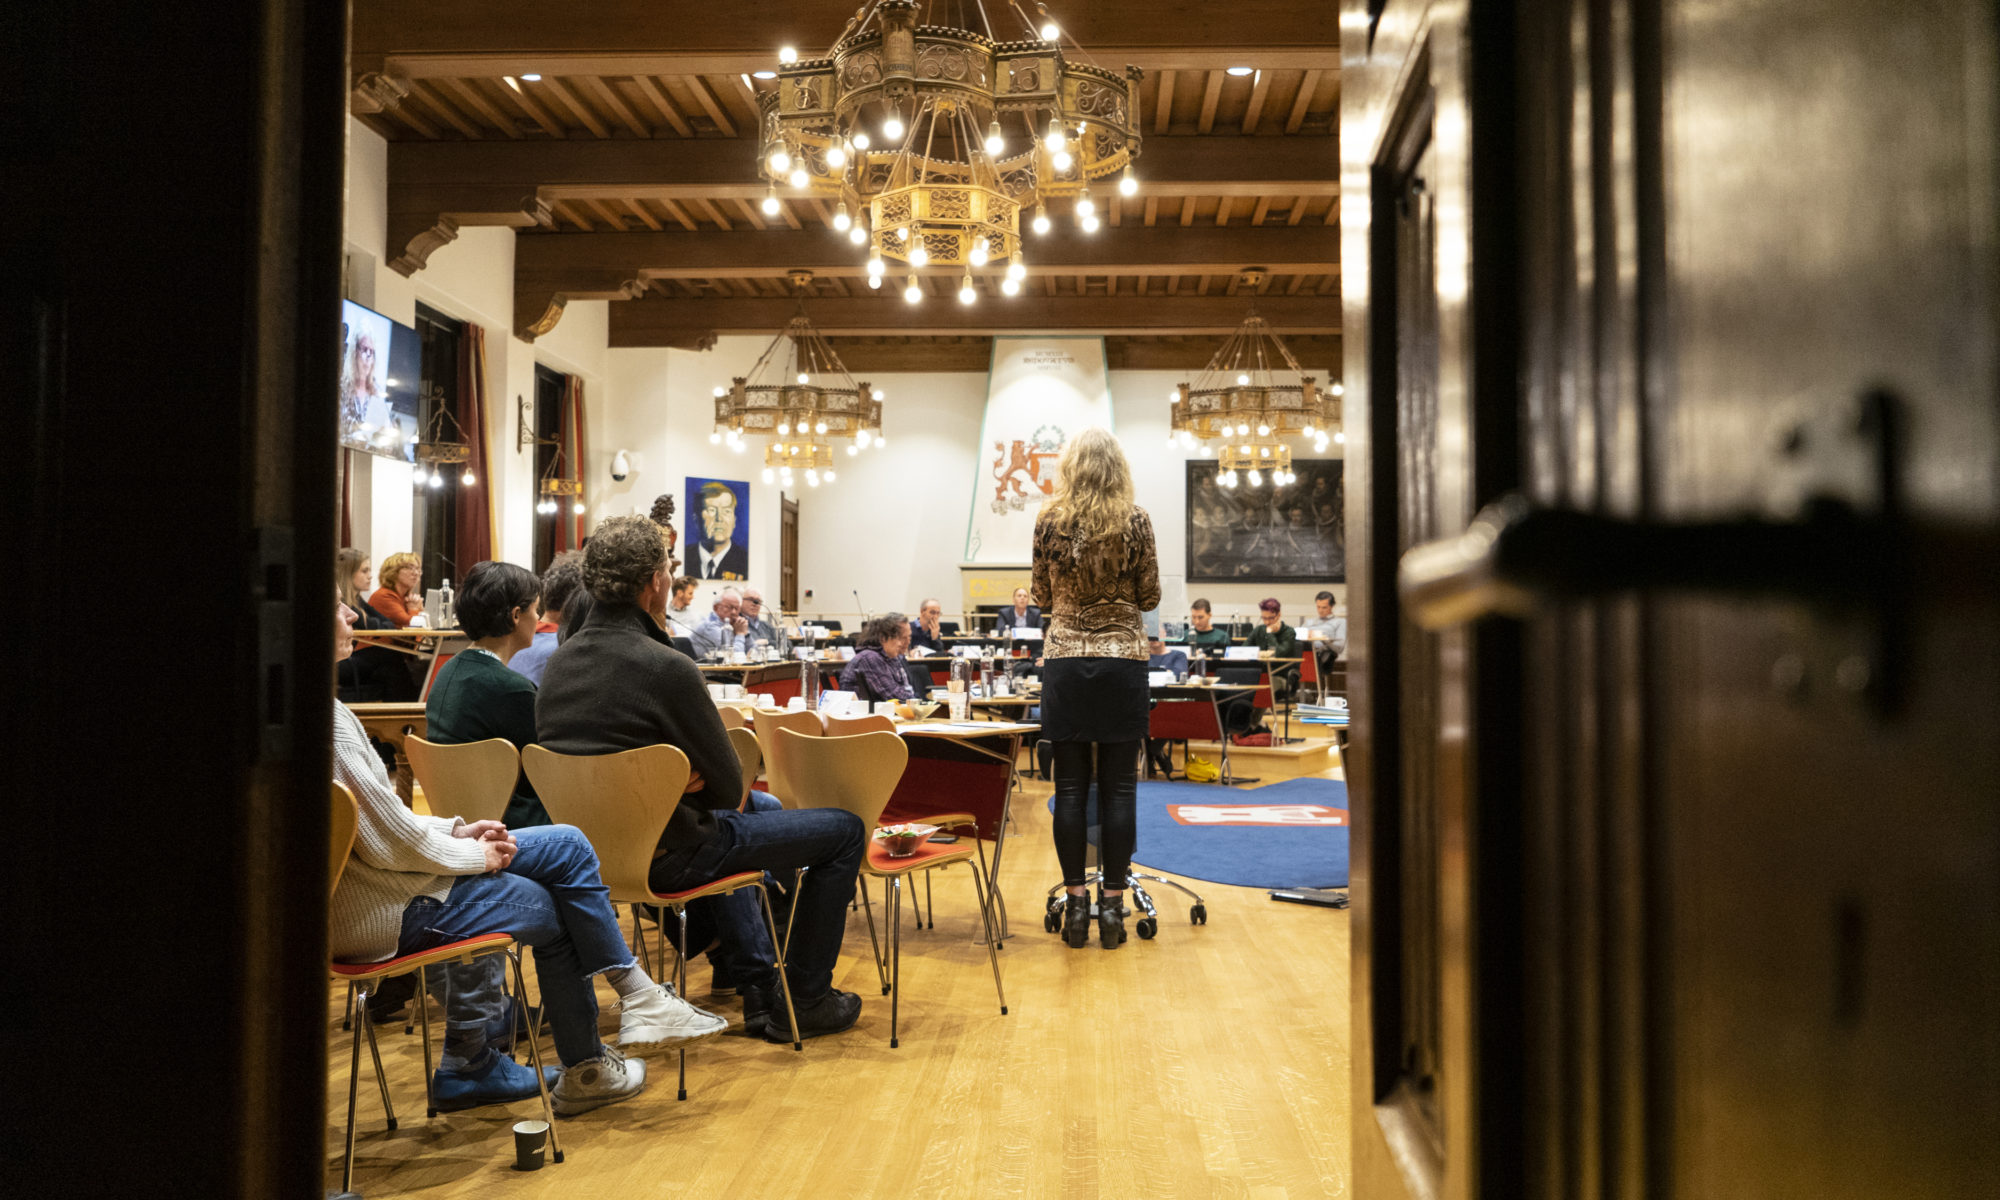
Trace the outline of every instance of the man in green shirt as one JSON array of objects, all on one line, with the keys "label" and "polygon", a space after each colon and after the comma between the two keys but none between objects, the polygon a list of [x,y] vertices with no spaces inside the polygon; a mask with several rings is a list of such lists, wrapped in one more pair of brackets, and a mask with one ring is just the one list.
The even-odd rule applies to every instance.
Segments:
[{"label": "man in green shirt", "polygon": [[[1252,633],[1250,642],[1261,651],[1269,651],[1275,659],[1299,658],[1299,644],[1296,631],[1282,620],[1280,601],[1273,597],[1262,600],[1259,606],[1263,626]],[[1271,673],[1274,695],[1280,701],[1288,700],[1295,689],[1298,665],[1295,663],[1272,667]]]},{"label": "man in green shirt", "polygon": [[1211,602],[1204,598],[1197,598],[1190,605],[1190,619],[1192,627],[1187,638],[1187,649],[1191,658],[1198,649],[1211,658],[1221,658],[1230,644],[1230,637],[1226,630],[1214,627]]}]

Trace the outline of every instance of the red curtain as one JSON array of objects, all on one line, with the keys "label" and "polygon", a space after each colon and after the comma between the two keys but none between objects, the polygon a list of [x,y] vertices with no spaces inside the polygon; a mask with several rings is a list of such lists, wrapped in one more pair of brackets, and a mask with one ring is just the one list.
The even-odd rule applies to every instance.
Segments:
[{"label": "red curtain", "polygon": [[492,535],[496,522],[493,510],[495,487],[489,456],[484,330],[477,323],[465,322],[459,342],[458,385],[453,414],[472,451],[466,466],[476,474],[475,487],[456,487],[456,560],[464,568],[494,558]]},{"label": "red curtain", "polygon": [[[563,478],[580,481],[584,480],[585,411],[583,381],[576,376],[568,375],[565,379],[559,436],[561,455],[560,474]],[[580,546],[585,535],[588,504],[586,495],[580,491],[571,500],[572,510],[567,517],[558,515],[554,550],[559,553]],[[583,504],[587,512],[579,514],[573,510],[576,504]]]}]

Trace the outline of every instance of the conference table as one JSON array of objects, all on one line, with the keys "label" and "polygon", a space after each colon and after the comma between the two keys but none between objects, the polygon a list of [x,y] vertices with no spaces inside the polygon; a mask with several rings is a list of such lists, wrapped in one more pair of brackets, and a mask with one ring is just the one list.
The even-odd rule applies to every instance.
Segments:
[{"label": "conference table", "polygon": [[423,684],[420,691],[419,702],[426,699],[441,662],[465,647],[454,644],[448,654],[445,650],[446,642],[461,643],[471,640],[462,630],[417,628],[364,630],[358,628],[351,631],[358,647],[376,646],[425,661]]}]

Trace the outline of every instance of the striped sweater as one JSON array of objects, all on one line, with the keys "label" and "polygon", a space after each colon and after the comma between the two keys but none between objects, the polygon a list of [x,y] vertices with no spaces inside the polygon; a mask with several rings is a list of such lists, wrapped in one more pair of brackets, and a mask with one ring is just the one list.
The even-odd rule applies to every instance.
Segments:
[{"label": "striped sweater", "polygon": [[486,869],[485,852],[479,841],[452,836],[458,820],[417,815],[402,803],[357,717],[344,705],[335,703],[333,736],[335,778],[354,792],[359,808],[357,835],[350,859],[331,899],[329,916],[331,955],[336,961],[377,962],[396,955],[405,907],[418,895],[444,900],[457,876],[482,874]]}]

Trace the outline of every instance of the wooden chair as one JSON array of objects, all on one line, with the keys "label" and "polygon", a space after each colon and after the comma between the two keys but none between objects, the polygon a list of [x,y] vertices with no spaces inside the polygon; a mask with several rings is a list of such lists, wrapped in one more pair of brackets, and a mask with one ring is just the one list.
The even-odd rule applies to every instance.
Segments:
[{"label": "wooden chair", "polygon": [[[361,1041],[367,1041],[390,1132],[398,1127],[373,1030],[365,1008],[373,983],[448,962],[470,962],[479,957],[503,953],[513,970],[516,996],[526,996],[519,953],[514,938],[502,932],[459,940],[436,948],[371,963],[330,962],[331,978],[350,986],[349,1016],[354,1026],[342,1182],[342,1192],[352,1191],[355,1133]],[[358,805],[352,792],[336,780],[331,785],[329,864],[329,897],[334,893],[351,855],[358,825]],[[553,1162],[560,1164],[563,1160],[537,1038],[529,1035],[530,1063],[538,1081],[545,1122],[549,1122],[549,1146]],[[431,1088],[432,1062],[429,1028],[428,990],[420,978],[416,990],[422,1010],[424,1072],[428,1117],[438,1114]]]},{"label": "wooden chair", "polygon": [[[522,757],[524,767],[553,819],[580,829],[598,853],[601,877],[613,902],[668,906],[680,916],[676,987],[686,995],[686,905],[695,900],[753,888],[758,891],[777,956],[776,966],[789,1015],[793,1010],[778,933],[761,871],[740,872],[674,893],[655,892],[648,881],[657,841],[683,798],[692,769],[684,752],[672,746],[655,745],[613,754],[588,756],[563,755],[539,746],[528,746]],[[680,1051],[679,1099],[686,1100],[684,1047]],[[802,1050],[793,1013],[794,1050]]]},{"label": "wooden chair", "polygon": [[[886,716],[871,713],[863,716],[830,716],[826,718],[826,736],[833,737],[879,731],[895,733],[895,722]],[[965,810],[922,814],[919,820],[952,831],[970,830],[983,874],[985,870],[985,858],[975,815]],[[925,912],[929,912],[929,927],[935,928],[935,913],[930,874],[925,874],[925,901],[920,909],[916,904],[913,892],[911,899],[918,929],[925,928]],[[860,882],[866,902],[866,878]]]},{"label": "wooden chair", "polygon": [[880,731],[894,733],[896,729],[895,722],[889,717],[873,713],[859,716],[828,716],[825,720],[825,734],[830,737],[849,736],[869,732]]},{"label": "wooden chair", "polygon": [[740,763],[743,779],[739,808],[747,809],[748,798],[755,782],[763,773],[764,761],[762,749],[755,733],[739,725],[727,729],[730,741]]},{"label": "wooden chair", "polygon": [[794,800],[794,787],[773,753],[774,739],[778,729],[788,729],[806,736],[820,736],[825,730],[817,711],[790,711],[759,708],[752,713],[756,736],[762,750],[768,790],[787,808],[799,807]]},{"label": "wooden chair", "polygon": [[735,730],[748,728],[749,722],[741,708],[730,706],[722,706],[718,710],[723,726],[728,730]]},{"label": "wooden chair", "polygon": [[[920,843],[912,857],[894,858],[873,834],[908,761],[908,748],[896,734],[878,731],[845,737],[808,737],[788,729],[775,733],[776,759],[796,779],[811,781],[799,798],[800,807],[835,807],[858,815],[871,836],[861,872],[885,880],[889,951],[884,991],[892,996],[891,1048],[899,1046],[900,910],[903,880],[914,873],[973,861],[973,852],[959,844]],[[973,867],[973,877],[1002,1016],[1008,1013],[997,958],[991,903],[983,873]],[[873,937],[872,910],[869,917]]]},{"label": "wooden chair", "polygon": [[496,738],[474,743],[451,745],[435,743],[413,735],[406,739],[405,752],[432,815],[459,817],[468,823],[502,819],[521,772],[518,750],[511,742]]}]

